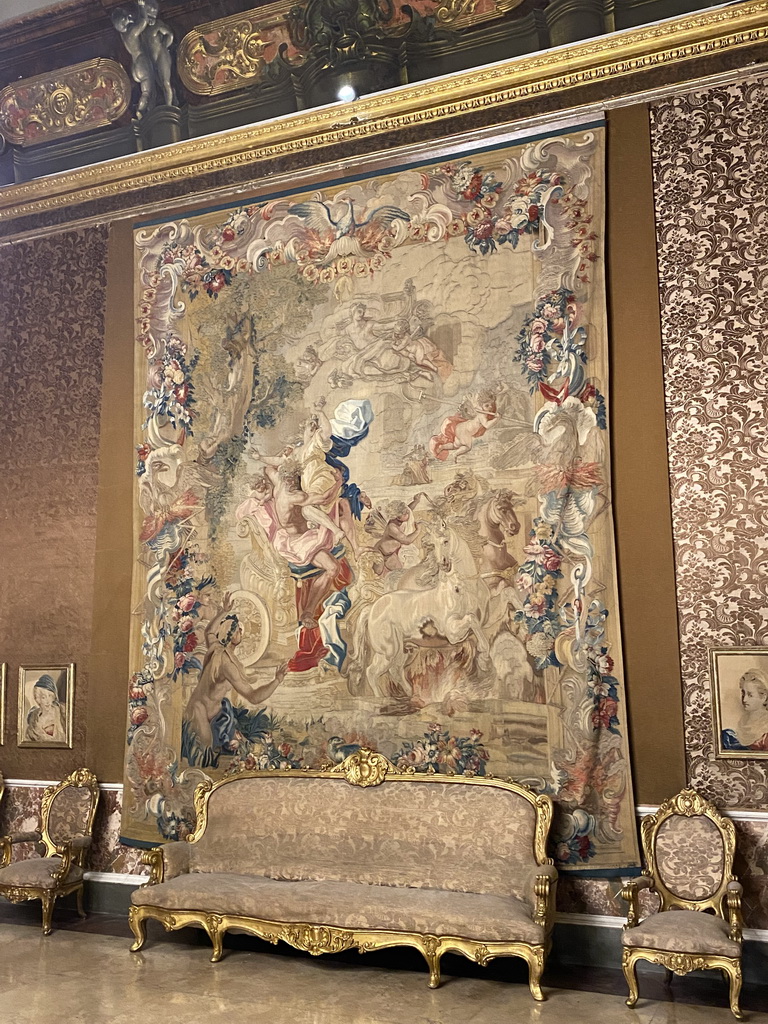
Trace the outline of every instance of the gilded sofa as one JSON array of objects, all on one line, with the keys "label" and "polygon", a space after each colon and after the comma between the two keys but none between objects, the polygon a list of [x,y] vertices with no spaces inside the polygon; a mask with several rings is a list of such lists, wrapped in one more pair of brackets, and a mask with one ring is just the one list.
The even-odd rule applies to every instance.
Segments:
[{"label": "gilded sofa", "polygon": [[428,962],[431,988],[439,985],[441,955],[456,951],[483,965],[498,956],[521,956],[529,965],[529,986],[534,999],[543,1000],[540,982],[550,944],[557,872],[545,851],[552,815],[552,800],[515,783],[492,778],[403,773],[381,755],[362,748],[339,765],[316,770],[244,771],[201,784],[196,791],[197,830],[183,842],[173,842],[143,854],[152,871],[148,883],[134,892],[128,920],[136,939],[132,951],[144,947],[147,919],[158,919],[168,930],[193,925],[206,929],[213,945],[213,963],[222,957],[224,933],[231,929],[248,932],[275,944],[281,940],[314,955],[356,948],[361,952],[399,945],[415,946]]}]

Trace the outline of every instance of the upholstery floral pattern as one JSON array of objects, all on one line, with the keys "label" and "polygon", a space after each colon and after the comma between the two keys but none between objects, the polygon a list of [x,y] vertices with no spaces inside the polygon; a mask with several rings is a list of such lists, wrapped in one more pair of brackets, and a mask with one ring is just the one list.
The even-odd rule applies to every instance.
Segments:
[{"label": "upholstery floral pattern", "polygon": [[53,842],[59,844],[83,835],[87,832],[88,820],[91,808],[92,796],[90,791],[87,787],[67,786],[56,795],[50,806],[48,821],[48,832]]},{"label": "upholstery floral pattern", "polygon": [[740,944],[728,938],[729,927],[724,920],[704,912],[671,910],[666,912],[652,915],[635,928],[626,929],[622,935],[623,946],[634,948],[641,947],[665,951],[682,952],[700,955],[719,955],[738,958],[741,954]]},{"label": "upholstery floral pattern", "polygon": [[190,871],[194,872],[222,871],[267,876],[277,879],[344,881],[529,897],[520,890],[535,862],[533,847],[535,811],[525,797],[497,788],[435,782],[386,782],[375,789],[359,789],[339,780],[274,777],[237,779],[215,791],[209,800],[207,829],[200,841],[190,846]]},{"label": "upholstery floral pattern", "polygon": [[661,824],[656,835],[656,858],[661,880],[674,895],[690,900],[705,899],[712,895],[722,883],[724,866],[724,849],[722,837],[716,825],[705,816],[684,817],[673,814]]},{"label": "upholstery floral pattern", "polygon": [[[61,866],[61,859],[57,857],[35,858],[15,862],[0,870],[0,886],[34,886],[46,888],[53,888],[54,884],[52,873],[58,871]],[[83,869],[76,865],[72,865],[66,879],[67,883],[78,881],[83,877]]]},{"label": "upholstery floral pattern", "polygon": [[247,916],[276,921],[312,923],[355,929],[379,929],[459,936],[484,941],[524,941],[536,944],[544,942],[544,928],[533,924],[529,907],[514,897],[332,881],[286,881],[241,874],[219,873],[213,878],[198,874],[182,875],[160,885],[136,890],[131,896],[134,906],[151,905],[174,911],[187,910]]}]

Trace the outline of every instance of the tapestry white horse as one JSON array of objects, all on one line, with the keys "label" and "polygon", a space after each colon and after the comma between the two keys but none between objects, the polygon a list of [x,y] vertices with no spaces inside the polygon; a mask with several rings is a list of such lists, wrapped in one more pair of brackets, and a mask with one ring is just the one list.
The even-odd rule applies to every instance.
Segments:
[{"label": "tapestry white horse", "polygon": [[445,638],[449,644],[458,644],[471,636],[475,638],[480,663],[488,664],[490,645],[483,628],[487,620],[490,597],[489,589],[479,573],[468,544],[451,528],[442,523],[432,531],[439,567],[435,584],[425,591],[400,589],[385,594],[362,612],[357,626],[355,640],[355,663],[350,681],[353,692],[385,697],[410,697],[413,689],[405,671],[408,654],[405,645],[428,646],[437,638]]}]

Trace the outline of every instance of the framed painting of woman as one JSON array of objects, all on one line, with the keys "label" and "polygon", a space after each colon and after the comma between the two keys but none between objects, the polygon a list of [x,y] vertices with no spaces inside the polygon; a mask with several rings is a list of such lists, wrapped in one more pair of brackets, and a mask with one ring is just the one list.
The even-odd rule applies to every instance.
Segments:
[{"label": "framed painting of woman", "polygon": [[768,648],[718,648],[710,650],[710,654],[715,750],[717,758],[768,758]]},{"label": "framed painting of woman", "polygon": [[19,675],[17,744],[21,747],[37,747],[72,748],[72,715],[74,692],[75,664],[51,666],[20,666]]}]

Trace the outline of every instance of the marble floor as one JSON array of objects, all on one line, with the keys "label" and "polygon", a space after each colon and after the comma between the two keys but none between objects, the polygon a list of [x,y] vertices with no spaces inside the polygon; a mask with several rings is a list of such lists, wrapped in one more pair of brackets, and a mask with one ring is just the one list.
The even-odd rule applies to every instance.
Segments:
[{"label": "marble floor", "polygon": [[[660,975],[643,975],[640,987],[655,999],[642,998],[634,1011],[625,1007],[621,972],[552,967],[545,976],[547,1002],[536,1004],[529,995],[523,973],[512,961],[483,970],[454,958],[444,959],[444,983],[437,991],[428,989],[426,974],[417,957],[393,961],[383,952],[363,958],[348,954],[315,959],[291,950],[278,951],[247,938],[231,937],[231,949],[217,966],[209,962],[210,949],[203,937],[191,931],[170,936],[150,927],[150,940],[142,953],[130,954],[125,920],[93,915],[86,921],[57,921],[52,935],[44,939],[27,908],[0,914],[0,1023],[7,1024],[153,1024],[166,1021],[175,1024],[368,1024],[458,1024],[503,1022],[549,1024],[726,1024],[733,1020],[726,1004],[724,983],[709,985],[707,978],[678,980],[666,988]],[[768,1004],[757,988],[744,1001],[751,1024],[768,1024]]]}]

